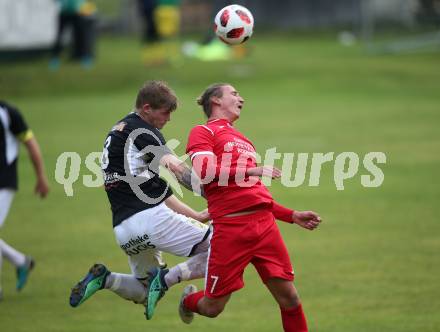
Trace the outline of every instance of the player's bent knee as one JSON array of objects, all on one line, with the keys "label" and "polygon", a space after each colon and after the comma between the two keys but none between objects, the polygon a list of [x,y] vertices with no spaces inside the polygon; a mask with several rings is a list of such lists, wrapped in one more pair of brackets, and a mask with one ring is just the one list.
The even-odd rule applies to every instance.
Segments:
[{"label": "player's bent knee", "polygon": [[283,308],[290,308],[299,306],[301,303],[298,297],[284,297],[278,299],[278,304]]},{"label": "player's bent knee", "polygon": [[274,296],[280,307],[285,308],[289,308],[296,307],[301,304],[299,296],[295,288],[285,287],[287,288],[283,288],[276,290],[278,291],[274,293]]},{"label": "player's bent knee", "polygon": [[217,317],[219,314],[223,312],[224,308],[226,303],[213,301],[208,303],[206,304],[208,305],[204,306],[203,313],[206,317],[213,318]]},{"label": "player's bent knee", "polygon": [[277,296],[276,301],[277,299],[278,304],[283,308],[290,308],[299,306],[301,303],[300,299],[297,293],[295,292],[293,293],[288,293]]},{"label": "player's bent knee", "polygon": [[219,314],[223,312],[224,308],[223,306],[212,306],[208,308],[207,308],[205,312],[206,317],[213,318],[217,317]]}]

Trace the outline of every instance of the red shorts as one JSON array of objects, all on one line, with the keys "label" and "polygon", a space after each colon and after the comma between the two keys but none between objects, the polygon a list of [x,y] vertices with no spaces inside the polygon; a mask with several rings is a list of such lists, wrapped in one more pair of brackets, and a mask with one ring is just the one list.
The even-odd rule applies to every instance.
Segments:
[{"label": "red shorts", "polygon": [[288,252],[271,212],[267,210],[261,210],[250,215],[231,217],[223,217],[215,219],[213,223],[213,235],[209,254],[205,285],[205,296],[212,298],[222,297],[244,287],[243,276],[244,270],[250,262],[254,265],[264,284],[271,278],[275,277],[287,280],[293,281],[294,275]]}]

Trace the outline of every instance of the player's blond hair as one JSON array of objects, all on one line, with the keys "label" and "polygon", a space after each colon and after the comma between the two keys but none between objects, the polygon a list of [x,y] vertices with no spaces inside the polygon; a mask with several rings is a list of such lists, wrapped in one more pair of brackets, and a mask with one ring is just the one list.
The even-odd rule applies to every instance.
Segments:
[{"label": "player's blond hair", "polygon": [[196,100],[198,105],[202,106],[204,112],[208,118],[211,116],[212,110],[212,103],[211,98],[214,96],[219,98],[223,96],[223,92],[222,87],[229,85],[231,85],[227,83],[215,83],[207,87],[206,90]]},{"label": "player's blond hair", "polygon": [[173,111],[177,108],[178,101],[175,93],[168,85],[165,81],[155,80],[145,82],[141,89],[139,91],[136,100],[135,108],[140,111],[145,104],[149,104],[152,109],[158,109],[165,108],[166,110]]}]

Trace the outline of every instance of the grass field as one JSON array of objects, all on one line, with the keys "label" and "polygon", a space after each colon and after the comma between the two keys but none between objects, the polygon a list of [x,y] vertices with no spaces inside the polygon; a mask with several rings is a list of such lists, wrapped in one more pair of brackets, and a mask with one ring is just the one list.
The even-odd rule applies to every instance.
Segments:
[{"label": "grass field", "polygon": [[[276,146],[279,152],[357,152],[361,157],[372,150],[386,153],[387,163],[381,166],[386,178],[380,188],[363,188],[360,175],[368,174],[362,166],[356,176],[346,181],[344,191],[337,191],[333,179],[333,163],[324,164],[319,187],[286,188],[276,182],[270,190],[278,201],[294,208],[317,210],[325,220],[318,231],[308,232],[292,225],[279,223],[294,264],[297,286],[301,295],[311,331],[363,332],[440,331],[439,255],[440,250],[439,197],[440,136],[438,126],[440,119],[440,59],[437,53],[427,53],[378,56],[366,56],[360,47],[345,48],[337,44],[333,36],[286,35],[273,38],[257,36],[250,42],[251,56],[237,61],[205,63],[186,59],[175,67],[164,66],[153,68],[141,65],[137,39],[100,39],[97,65],[92,71],[84,71],[74,63],[62,66],[59,72],[48,72],[46,60],[16,64],[0,64],[0,96],[20,107],[42,145],[52,191],[47,200],[41,201],[32,195],[34,180],[29,159],[22,150],[20,167],[21,189],[15,200],[1,237],[35,257],[38,265],[22,294],[15,294],[15,272],[8,263],[4,263],[2,281],[5,298],[0,305],[0,332],[46,331],[218,331],[280,331],[279,310],[251,266],[245,273],[246,288],[234,294],[224,313],[216,319],[197,317],[191,326],[182,325],[176,313],[182,285],[178,285],[162,300],[152,321],[144,321],[142,308],[103,291],[77,309],[69,308],[68,301],[70,288],[96,260],[104,262],[114,271],[129,272],[126,258],[115,243],[111,227],[111,217],[104,191],[100,188],[85,188],[81,177],[90,173],[83,163],[88,153],[101,150],[105,135],[114,122],[131,110],[138,87],[147,79],[166,79],[180,96],[181,105],[164,131],[166,137],[181,140],[179,152],[183,154],[188,128],[204,120],[193,99],[211,82],[224,81],[233,83],[247,102],[237,125],[255,144],[259,153]],[[74,197],[66,197],[62,186],[54,180],[56,158],[64,151],[74,151],[80,154],[83,164],[79,181],[74,184]],[[203,201],[185,192],[184,200],[199,209],[204,207]],[[167,255],[169,265],[180,260]]]}]

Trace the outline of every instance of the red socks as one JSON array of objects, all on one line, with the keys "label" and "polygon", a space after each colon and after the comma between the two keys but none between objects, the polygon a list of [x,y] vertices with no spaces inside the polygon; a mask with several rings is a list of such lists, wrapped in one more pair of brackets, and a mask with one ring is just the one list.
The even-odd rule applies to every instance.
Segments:
[{"label": "red socks", "polygon": [[185,297],[183,302],[185,307],[191,311],[197,313],[199,313],[199,310],[197,306],[198,301],[204,296],[204,291],[202,290],[195,293],[190,294]]},{"label": "red socks", "polygon": [[[284,332],[308,332],[306,320],[301,303],[299,306],[292,308],[284,309],[280,308]],[[189,310],[196,313],[200,313],[197,305],[199,301],[204,295],[204,291],[202,290],[195,293],[190,294],[184,298],[183,305]]]},{"label": "red socks", "polygon": [[301,303],[299,306],[292,308],[284,309],[280,307],[283,327],[285,332],[308,332],[307,324],[304,313],[302,309]]}]

